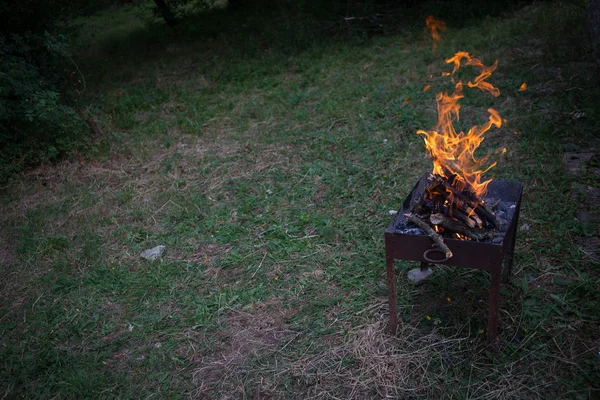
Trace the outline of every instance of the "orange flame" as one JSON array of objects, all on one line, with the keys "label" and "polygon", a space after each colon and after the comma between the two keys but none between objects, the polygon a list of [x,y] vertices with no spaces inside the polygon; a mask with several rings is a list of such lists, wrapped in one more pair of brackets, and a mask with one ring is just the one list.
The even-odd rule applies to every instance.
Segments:
[{"label": "orange flame", "polygon": [[426,25],[434,41],[432,47],[432,51],[436,52],[435,51],[439,43],[440,39],[439,31],[443,31],[446,29],[446,25],[444,21],[440,20],[436,20],[432,15],[426,16]]},{"label": "orange flame", "polygon": [[[473,191],[475,195],[481,198],[487,192],[487,186],[491,180],[482,181],[482,175],[495,166],[496,162],[486,167],[482,166],[488,161],[488,156],[477,159],[474,153],[484,139],[484,135],[493,126],[500,128],[503,120],[495,109],[488,109],[489,117],[487,122],[482,125],[474,125],[467,133],[461,132],[456,132],[453,123],[460,119],[459,113],[460,107],[459,100],[464,97],[463,91],[465,86],[461,80],[455,83],[454,92],[450,94],[441,92],[437,94],[436,98],[438,117],[437,125],[431,131],[418,130],[417,134],[423,135],[426,146],[433,158],[433,173],[454,181],[455,186],[460,190],[467,188]],[[459,52],[444,62],[453,65],[453,71],[449,75],[454,83],[454,74],[461,68],[462,64],[473,67],[479,70],[479,75],[472,81],[465,83],[470,88],[476,88],[490,93],[495,97],[500,96],[500,91],[486,80],[497,67],[497,61],[491,66],[486,66],[479,59],[471,57],[467,52]]]}]

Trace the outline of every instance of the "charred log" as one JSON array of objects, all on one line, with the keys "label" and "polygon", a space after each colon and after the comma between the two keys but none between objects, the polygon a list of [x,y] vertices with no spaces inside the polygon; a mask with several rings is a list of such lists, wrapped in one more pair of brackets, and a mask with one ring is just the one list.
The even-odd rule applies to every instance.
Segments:
[{"label": "charred log", "polygon": [[478,241],[484,240],[489,238],[489,234],[485,230],[479,229],[471,229],[456,219],[450,218],[443,214],[439,213],[435,214],[430,214],[430,220],[431,224],[439,226],[443,228],[448,231],[454,232],[467,237],[473,240]]},{"label": "charred log", "polygon": [[449,217],[454,218],[459,221],[471,228],[474,228],[478,226],[475,220],[471,218],[462,212],[451,207],[443,206],[439,207],[439,209],[444,215]]},{"label": "charred log", "polygon": [[482,203],[474,209],[475,213],[484,220],[491,226],[498,230],[502,230],[502,224],[490,210]]}]

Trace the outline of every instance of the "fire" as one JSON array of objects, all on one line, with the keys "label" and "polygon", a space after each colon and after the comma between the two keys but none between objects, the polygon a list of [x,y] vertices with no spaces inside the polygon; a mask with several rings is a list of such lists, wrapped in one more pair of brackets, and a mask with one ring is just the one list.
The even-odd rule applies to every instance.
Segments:
[{"label": "fire", "polygon": [[472,239],[464,235],[458,234],[460,233],[456,233],[453,235],[457,238],[461,240],[469,241],[473,240]]},{"label": "fire", "polygon": [[426,16],[426,25],[434,41],[432,47],[432,51],[436,52],[435,51],[439,43],[440,39],[439,31],[443,31],[446,29],[446,25],[444,21],[436,20],[432,15]]},{"label": "fire", "polygon": [[[441,74],[450,77],[455,86],[452,95],[441,91],[436,97],[438,120],[437,125],[430,131],[420,130],[416,133],[422,135],[428,150],[433,158],[433,173],[444,177],[453,183],[455,187],[461,191],[467,189],[480,198],[485,195],[491,179],[482,181],[482,175],[495,166],[495,162],[488,166],[484,166],[488,159],[488,155],[479,159],[475,158],[475,152],[484,139],[484,134],[494,126],[499,129],[502,124],[502,120],[498,112],[491,108],[487,110],[489,114],[488,121],[481,125],[475,125],[466,132],[457,132],[454,126],[454,121],[459,121],[460,101],[464,96],[465,86],[469,88],[477,88],[496,97],[500,95],[500,90],[487,81],[497,66],[497,61],[491,66],[484,65],[479,59],[472,57],[467,52],[458,52],[452,57],[446,60],[446,64],[453,64],[452,72]],[[454,74],[464,66],[470,66],[480,71],[479,75],[465,84],[462,80],[455,81]]]}]

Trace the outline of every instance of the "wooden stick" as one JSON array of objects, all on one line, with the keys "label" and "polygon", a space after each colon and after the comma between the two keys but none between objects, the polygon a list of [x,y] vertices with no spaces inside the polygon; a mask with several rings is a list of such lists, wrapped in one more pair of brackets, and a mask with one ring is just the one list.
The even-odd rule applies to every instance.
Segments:
[{"label": "wooden stick", "polygon": [[476,222],[465,214],[460,211],[446,206],[441,206],[439,212],[440,210],[443,214],[453,218],[463,223],[471,228],[475,228],[476,226]]},{"label": "wooden stick", "polygon": [[492,223],[497,230],[502,231],[503,231],[503,229],[502,222],[498,216],[497,216],[482,202],[480,206],[484,211],[492,217]]},{"label": "wooden stick", "polygon": [[462,235],[470,238],[477,241],[483,240],[487,237],[486,233],[480,230],[469,229],[468,227],[461,222],[452,218],[448,217],[441,213],[435,214],[430,214],[430,222],[435,225],[441,226],[446,230],[452,232],[458,233]]},{"label": "wooden stick", "polygon": [[478,227],[482,227],[483,226],[483,222],[482,221],[472,208],[471,208],[467,206],[465,208],[466,215],[470,218],[476,222],[476,226]]},{"label": "wooden stick", "polygon": [[466,222],[466,224],[473,228],[476,226],[480,227],[483,226],[483,223],[472,207],[463,200],[459,199],[455,197],[453,202],[454,203],[450,205],[455,209],[456,209],[462,213],[468,218],[473,221],[473,226],[471,222]]},{"label": "wooden stick", "polygon": [[487,209],[483,203],[482,203],[475,207],[474,209],[475,213],[485,220],[492,226],[501,231],[502,225],[501,223],[491,211]]},{"label": "wooden stick", "polygon": [[451,251],[444,242],[442,237],[435,232],[431,226],[412,213],[408,218],[408,222],[418,226],[420,228],[430,237],[440,250],[442,250],[447,258],[451,258],[453,255]]}]

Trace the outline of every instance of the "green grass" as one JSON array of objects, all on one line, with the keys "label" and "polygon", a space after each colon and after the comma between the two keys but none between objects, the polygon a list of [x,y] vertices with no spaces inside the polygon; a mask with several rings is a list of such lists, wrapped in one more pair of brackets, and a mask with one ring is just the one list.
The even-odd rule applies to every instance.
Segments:
[{"label": "green grass", "polygon": [[[238,32],[220,10],[201,25],[188,24],[175,33],[160,25],[142,25],[135,8],[99,15],[84,22],[77,59],[89,82],[86,94],[106,135],[106,154],[82,163],[67,162],[30,171],[1,191],[5,210],[2,216],[0,342],[2,395],[12,398],[187,398],[371,398],[392,397],[471,398],[594,398],[600,383],[598,264],[583,253],[581,239],[598,236],[598,227],[575,220],[581,204],[573,200],[574,184],[599,185],[592,165],[577,176],[567,175],[561,159],[566,151],[597,150],[599,88],[594,68],[577,51],[562,59],[543,46],[553,39],[561,49],[578,36],[553,36],[555,28],[572,35],[581,14],[541,3],[503,17],[487,18],[456,27],[451,20],[435,55],[420,23],[400,34],[368,39],[360,34],[341,40],[315,40],[313,35],[275,40],[277,30],[254,15]],[[402,334],[394,339],[386,333],[387,308],[382,235],[391,218],[387,210],[397,209],[419,176],[431,166],[416,130],[434,125],[434,94],[440,82],[427,78],[444,70],[443,58],[465,49],[488,62],[499,58],[500,67],[491,79],[502,91],[500,99],[465,98],[464,119],[470,121],[491,105],[508,119],[503,128],[489,135],[485,149],[508,148],[493,171],[497,178],[523,181],[525,188],[519,229],[513,280],[502,288],[501,339],[494,349],[485,344],[488,278],[484,272],[439,266],[428,284],[414,289],[404,277],[413,264],[399,261],[398,296]],[[161,244],[168,246],[163,258],[151,264],[138,257],[141,250]],[[529,91],[518,92],[521,82],[528,82]],[[558,28],[545,26],[550,19]]]}]

